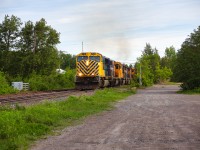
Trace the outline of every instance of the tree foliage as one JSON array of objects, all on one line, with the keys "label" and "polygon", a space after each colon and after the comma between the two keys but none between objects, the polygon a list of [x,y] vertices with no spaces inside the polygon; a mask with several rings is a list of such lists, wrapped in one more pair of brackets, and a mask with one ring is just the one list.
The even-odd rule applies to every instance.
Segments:
[{"label": "tree foliage", "polygon": [[7,14],[3,21],[0,25],[0,51],[1,71],[5,72],[11,76],[15,77],[18,76],[22,76],[22,78],[26,78],[30,76],[34,72],[37,74],[48,75],[55,71],[59,64],[59,58],[58,51],[55,45],[59,43],[59,33],[54,29],[50,26],[48,26],[46,22],[43,18],[35,23],[30,21],[26,22],[22,28],[21,20],[17,17],[12,15],[10,18]]},{"label": "tree foliage", "polygon": [[[146,45],[142,53],[142,55],[138,60],[138,62],[136,66],[137,70],[141,70],[140,69],[140,66],[142,71],[141,77],[142,75],[142,83],[144,86],[148,86],[153,84],[155,80],[155,76],[154,76],[157,66],[159,65],[160,57],[157,52],[157,49],[153,49],[150,44],[146,44]],[[140,76],[140,72],[138,71],[138,77]]]},{"label": "tree foliage", "polygon": [[60,61],[61,67],[60,65],[61,69],[67,69],[65,68],[70,69],[75,69],[76,67],[76,56],[74,55],[69,54],[65,54],[61,52],[60,55]]},{"label": "tree foliage", "polygon": [[21,19],[13,15],[10,17],[7,15],[5,15],[4,20],[1,24],[0,22],[0,50],[4,51],[15,50],[17,48],[18,44],[18,38],[20,35],[20,28],[22,24]]},{"label": "tree foliage", "polygon": [[[47,22],[43,18],[36,22],[28,21],[23,24],[21,21],[21,19],[13,15],[11,16],[5,15],[4,19],[0,25],[0,71],[4,72],[8,81],[11,82],[15,79],[22,81],[23,80],[31,83],[32,90],[44,90],[56,88],[72,87],[74,79],[71,79],[72,75],[74,78],[74,71],[70,70],[64,75],[60,75],[56,74],[56,70],[60,65],[64,69],[68,68],[71,69],[75,68],[75,56],[68,54],[62,54],[61,56],[56,47],[57,44],[60,43],[59,36],[61,35],[57,31],[47,24]],[[2,82],[6,83],[5,82],[2,77]],[[55,82],[58,81],[59,85]]]},{"label": "tree foliage", "polygon": [[180,50],[178,51],[176,65],[174,71],[175,76],[177,81],[182,82],[183,82],[183,86],[182,84],[183,89],[192,89],[200,87],[200,26],[196,29],[198,30],[194,30],[194,33],[191,33],[189,38],[186,39],[183,43]]},{"label": "tree foliage", "polygon": [[[174,68],[175,70],[175,65],[177,57],[177,54],[175,49],[172,45],[171,47],[168,48],[168,46],[165,50],[165,56],[161,58],[161,63],[160,61],[161,68],[167,68],[171,70],[173,73]],[[171,81],[175,81],[175,78],[172,72],[171,77]]]},{"label": "tree foliage", "polygon": [[176,58],[176,56],[177,58],[175,49],[172,45],[171,47],[168,48],[168,46],[165,50],[165,55],[161,60],[161,65],[162,67],[166,67],[172,69],[174,68]]},{"label": "tree foliage", "polygon": [[170,79],[170,78],[172,75],[173,74],[170,68],[165,67],[163,68],[158,67],[156,70],[155,77],[155,78],[157,81],[158,82],[164,82],[169,79]]},{"label": "tree foliage", "polygon": [[[157,48],[153,49],[150,44],[146,44],[146,45],[142,53],[142,55],[138,60],[135,66],[137,70],[140,70],[140,65],[141,67],[141,72],[142,82],[143,86],[149,86],[155,83],[163,82],[167,80],[169,80],[172,75],[172,73],[169,63],[173,54],[170,54],[176,50],[172,49],[166,48],[166,52],[164,57],[162,58],[160,58]],[[140,71],[137,71],[137,76],[139,79],[140,75]],[[167,61],[162,61],[166,64],[165,65],[161,65],[162,60],[169,60]]]}]

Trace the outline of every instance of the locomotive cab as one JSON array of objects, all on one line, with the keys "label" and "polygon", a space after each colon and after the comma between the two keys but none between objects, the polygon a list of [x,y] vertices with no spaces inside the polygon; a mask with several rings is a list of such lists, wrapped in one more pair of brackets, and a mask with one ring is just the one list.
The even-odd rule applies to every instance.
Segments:
[{"label": "locomotive cab", "polygon": [[85,53],[81,53],[76,56],[76,70],[75,85],[77,89],[94,89],[98,87],[99,86],[100,78],[101,77],[105,75],[105,73],[101,70],[103,70],[102,55],[98,53],[94,53],[89,52]]}]

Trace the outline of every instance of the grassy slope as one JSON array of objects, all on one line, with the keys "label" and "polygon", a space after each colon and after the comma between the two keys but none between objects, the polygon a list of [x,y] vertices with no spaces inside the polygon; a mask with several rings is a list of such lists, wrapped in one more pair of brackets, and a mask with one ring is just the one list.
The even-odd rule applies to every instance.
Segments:
[{"label": "grassy slope", "polygon": [[7,149],[27,149],[31,142],[36,140],[47,134],[51,133],[54,129],[67,126],[78,120],[87,116],[93,114],[112,108],[112,102],[122,99],[134,93],[130,90],[118,89],[109,89],[99,90],[92,96],[70,97],[67,100],[59,102],[47,102],[40,104],[35,105],[26,107],[16,107],[16,110],[9,107],[0,107],[0,150]]}]

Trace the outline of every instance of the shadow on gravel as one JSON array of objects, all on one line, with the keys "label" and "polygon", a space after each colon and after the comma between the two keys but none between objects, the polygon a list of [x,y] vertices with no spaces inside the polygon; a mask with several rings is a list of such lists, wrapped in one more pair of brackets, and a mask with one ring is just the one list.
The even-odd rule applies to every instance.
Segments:
[{"label": "shadow on gravel", "polygon": [[180,87],[176,86],[174,87],[163,87],[165,88],[161,87],[152,87],[140,90],[138,90],[138,93],[147,94],[177,94],[177,91],[181,90],[180,89]]},{"label": "shadow on gravel", "polygon": [[141,92],[144,94],[148,94],[152,95],[159,94],[157,95],[162,94],[177,94],[177,90],[173,90],[169,91],[169,90],[166,91],[162,90],[152,91],[148,90],[150,91]]}]

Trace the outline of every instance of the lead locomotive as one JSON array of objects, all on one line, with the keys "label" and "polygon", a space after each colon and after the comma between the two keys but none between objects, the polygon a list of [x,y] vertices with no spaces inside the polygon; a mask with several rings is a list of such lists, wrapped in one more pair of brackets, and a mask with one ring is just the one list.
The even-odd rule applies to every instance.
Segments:
[{"label": "lead locomotive", "polygon": [[81,53],[76,56],[76,72],[75,83],[76,89],[95,89],[101,87],[114,86],[119,85],[130,84],[132,78],[135,72],[136,71],[132,68],[119,62],[111,60],[111,59],[106,57],[99,53],[89,52],[83,52],[85,53]]}]

